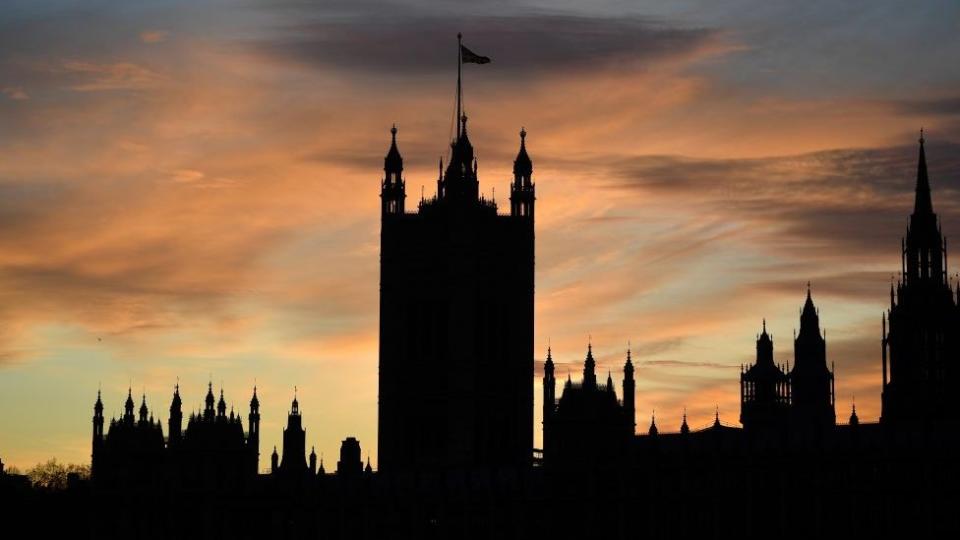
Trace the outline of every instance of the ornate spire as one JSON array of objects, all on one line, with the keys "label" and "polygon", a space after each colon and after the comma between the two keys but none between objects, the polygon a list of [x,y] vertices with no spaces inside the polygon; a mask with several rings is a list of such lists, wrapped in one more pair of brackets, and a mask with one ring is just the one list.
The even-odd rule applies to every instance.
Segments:
[{"label": "ornate spire", "polygon": [[217,405],[218,416],[225,417],[226,415],[226,405],[224,397],[224,392],[221,386],[219,401]]},{"label": "ornate spire", "polygon": [[927,168],[924,145],[925,141],[923,134],[923,130],[921,127],[919,141],[919,151],[916,186],[914,215],[932,215],[933,211],[930,185]]},{"label": "ornate spire", "polygon": [[513,171],[516,179],[528,179],[532,174],[532,162],[527,152],[525,145],[525,139],[527,132],[522,128],[520,132],[520,149],[514,163]]},{"label": "ornate spire", "polygon": [[684,409],[682,419],[682,423],[680,429],[681,434],[688,434],[690,430],[687,421],[687,416],[686,407],[684,407]]},{"label": "ornate spire", "polygon": [[584,365],[583,383],[584,387],[596,387],[596,377],[595,368],[596,364],[592,352],[592,338],[588,338],[588,350]]},{"label": "ornate spire", "polygon": [[102,416],[103,408],[103,404],[101,398],[101,391],[102,390],[98,389],[97,399],[94,406],[95,412],[98,416]]},{"label": "ornate spire", "polygon": [[719,408],[717,404],[715,407],[715,421],[713,425],[716,428],[721,427],[721,424],[719,418]]},{"label": "ornate spire", "polygon": [[658,429],[655,422],[655,411],[653,411],[651,418],[651,423],[649,428],[648,433],[650,436],[654,436],[658,435]]},{"label": "ornate spire", "polygon": [[133,418],[134,412],[134,402],[132,398],[132,389],[128,386],[128,396],[125,403],[125,417]]},{"label": "ornate spire", "polygon": [[820,335],[819,316],[815,304],[813,303],[811,291],[811,285],[809,281],[807,284],[807,294],[801,315],[800,328],[800,337],[810,334]]},{"label": "ornate spire", "polygon": [[253,394],[250,403],[251,408],[258,408],[259,406],[259,402],[257,394],[257,388],[256,384],[253,388]]},{"label": "ornate spire", "polygon": [[213,416],[214,412],[214,408],[215,400],[214,395],[212,391],[212,381],[208,381],[208,392],[205,398],[205,403],[204,416]]},{"label": "ornate spire", "polygon": [[294,398],[291,405],[291,415],[299,415],[299,404],[297,396],[297,388],[295,385],[295,393]]},{"label": "ornate spire", "polygon": [[139,409],[139,417],[141,422],[146,422],[148,418],[148,408],[146,404],[145,397],[145,392],[142,396],[142,401],[141,405]]},{"label": "ornate spire", "polygon": [[[391,145],[384,159],[384,170],[387,175],[387,180],[399,180],[399,174],[403,169],[403,160],[397,146],[397,134],[398,130],[395,123],[391,128]],[[395,173],[397,177],[390,177]]]}]

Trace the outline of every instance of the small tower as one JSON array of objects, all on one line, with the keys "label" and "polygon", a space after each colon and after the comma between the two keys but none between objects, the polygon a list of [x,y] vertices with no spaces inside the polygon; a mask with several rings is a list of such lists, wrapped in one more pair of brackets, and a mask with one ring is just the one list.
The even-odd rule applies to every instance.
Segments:
[{"label": "small tower", "polygon": [[680,429],[680,433],[685,435],[691,433],[687,421],[687,417],[686,408],[684,408],[682,419],[682,423]]},{"label": "small tower", "polygon": [[597,384],[595,369],[596,363],[592,354],[592,341],[588,343],[588,352],[584,363],[583,376],[583,388],[596,388]]},{"label": "small tower", "polygon": [[795,360],[793,368],[790,373],[791,402],[793,417],[798,426],[819,427],[831,426],[835,424],[834,400],[834,375],[829,368],[826,361],[826,342],[821,332],[819,321],[819,313],[812,299],[811,286],[808,282],[806,299],[801,312],[799,332],[794,343]]},{"label": "small tower", "polygon": [[363,470],[363,462],[361,458],[361,449],[359,441],[353,437],[348,437],[342,441],[340,452],[340,459],[337,464],[337,475],[346,478],[354,478],[359,477]]},{"label": "small tower", "polygon": [[630,346],[628,344],[627,357],[624,367],[623,390],[623,407],[630,436],[634,435],[636,426],[635,415],[635,391],[634,368],[632,361],[632,354]]},{"label": "small tower", "polygon": [[91,469],[92,476],[96,477],[98,472],[104,438],[104,427],[103,404],[101,398],[101,393],[98,389],[98,395],[94,406],[92,442]]},{"label": "small tower", "polygon": [[145,399],[145,393],[142,396],[142,401],[141,405],[139,409],[139,424],[144,425],[148,423],[149,415],[149,411]]},{"label": "small tower", "polygon": [[295,396],[292,403],[287,425],[283,433],[283,457],[281,461],[281,470],[285,473],[289,474],[302,473],[307,469],[307,465],[305,457],[305,431],[302,427],[302,418],[299,409],[299,405],[295,390]]},{"label": "small tower", "polygon": [[852,411],[849,420],[849,426],[857,426],[859,423],[859,419],[856,412],[855,400],[852,404]]},{"label": "small tower", "polygon": [[220,420],[226,420],[226,412],[227,406],[224,397],[224,392],[221,386],[219,400],[217,406],[217,418]]},{"label": "small tower", "polygon": [[532,223],[534,214],[535,188],[532,178],[533,166],[525,146],[526,131],[522,128],[520,132],[520,148],[513,167],[514,179],[511,185],[511,215],[517,217],[527,217]]},{"label": "small tower", "polygon": [[214,395],[212,391],[212,381],[208,383],[208,392],[205,398],[205,407],[203,413],[203,418],[206,420],[213,420],[215,416],[215,400]]},{"label": "small tower", "polygon": [[315,452],[315,447],[311,447],[311,452],[309,456],[309,470],[311,476],[316,476],[317,470],[317,456]]},{"label": "small tower", "polygon": [[543,391],[543,428],[544,446],[547,446],[546,440],[550,431],[550,424],[554,413],[556,409],[556,390],[555,369],[552,354],[551,347],[548,346],[547,358],[544,364]]},{"label": "small tower", "polygon": [[182,433],[182,405],[181,398],[179,394],[179,385],[177,382],[169,410],[170,414],[168,422],[169,432],[169,438],[168,442],[170,447],[174,447],[180,444]]},{"label": "small tower", "polygon": [[134,402],[132,398],[132,389],[128,387],[128,396],[125,402],[124,407],[124,411],[123,422],[130,425],[134,424],[135,419],[134,414]]},{"label": "small tower", "polygon": [[257,395],[257,389],[255,385],[253,391],[253,395],[250,402],[249,425],[249,431],[247,439],[247,445],[250,453],[251,467],[253,474],[257,473],[259,466],[259,442],[260,414],[259,410],[260,404]]},{"label": "small tower", "polygon": [[780,428],[785,428],[789,420],[790,394],[789,376],[774,362],[774,348],[772,336],[768,334],[764,319],[762,332],[758,337],[756,343],[756,362],[740,374],[740,400],[741,406],[740,421],[746,430]]},{"label": "small tower", "polygon": [[653,413],[651,417],[651,423],[648,431],[648,435],[651,436],[657,436],[658,434],[658,429],[655,422],[655,413]]},{"label": "small tower", "polygon": [[276,447],[275,445],[273,451],[271,455],[271,474],[277,474],[279,471],[279,458]]},{"label": "small tower", "polygon": [[391,129],[391,145],[384,159],[384,176],[381,187],[382,211],[382,216],[393,215],[400,215],[404,214],[405,198],[405,182],[402,177],[403,161],[397,146],[396,135],[398,131],[395,124]]}]

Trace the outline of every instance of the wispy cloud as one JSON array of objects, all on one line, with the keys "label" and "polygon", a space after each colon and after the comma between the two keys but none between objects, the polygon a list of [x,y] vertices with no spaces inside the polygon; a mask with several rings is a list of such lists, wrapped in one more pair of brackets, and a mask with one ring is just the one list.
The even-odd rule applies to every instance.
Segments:
[{"label": "wispy cloud", "polygon": [[163,79],[160,75],[142,66],[130,62],[103,63],[75,60],[64,61],[62,67],[66,72],[78,76],[79,80],[70,86],[73,90],[84,92],[90,92],[120,90],[142,90],[153,86]]},{"label": "wispy cloud", "polygon": [[5,87],[0,89],[0,93],[13,100],[25,100],[29,99],[29,95],[27,93],[23,88],[19,87]]},{"label": "wispy cloud", "polygon": [[145,30],[140,33],[140,40],[146,44],[155,44],[163,42],[167,40],[170,34],[167,30],[152,29],[150,30]]}]

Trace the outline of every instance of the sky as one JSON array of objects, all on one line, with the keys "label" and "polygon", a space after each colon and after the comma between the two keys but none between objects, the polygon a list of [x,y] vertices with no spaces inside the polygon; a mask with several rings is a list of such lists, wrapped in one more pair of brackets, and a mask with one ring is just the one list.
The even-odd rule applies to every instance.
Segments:
[{"label": "sky", "polygon": [[198,1],[6,0],[0,7],[0,460],[22,468],[52,457],[71,462],[89,462],[92,406],[101,387],[107,416],[119,414],[129,387],[165,424],[173,386],[179,381],[186,411],[199,409],[209,381],[245,417],[254,384],[262,404],[261,468],[280,436],[296,386],[309,442],[332,465],[343,437],[356,436],[376,467],[379,183],[393,123],[404,159],[408,196],[433,193],[437,159],[448,149],[454,113],[456,34],[491,64],[464,66],[464,95],[483,193],[504,203],[523,126],[536,183],[536,437],[538,445],[542,360],[550,343],[559,376],[578,378],[589,338],[600,370],[619,378],[629,342],[636,366],[638,430],[645,430],[654,411],[660,431],[676,431],[685,407],[692,427],[710,424],[717,409],[724,424],[738,425],[739,366],[752,362],[763,318],[773,335],[777,362],[792,362],[792,339],[809,280],[827,337],[828,360],[835,364],[838,420],[845,421],[855,398],[860,421],[875,421],[879,414],[881,320],[911,207],[919,128],[924,127],[935,205],[948,241],[960,228],[960,5],[951,1],[612,1]]}]

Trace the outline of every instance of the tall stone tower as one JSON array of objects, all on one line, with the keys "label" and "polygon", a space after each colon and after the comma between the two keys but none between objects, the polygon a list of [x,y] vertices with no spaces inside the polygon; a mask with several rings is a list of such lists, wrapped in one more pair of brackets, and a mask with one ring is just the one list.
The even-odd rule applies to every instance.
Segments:
[{"label": "tall stone tower", "polygon": [[810,287],[808,282],[807,296],[800,318],[800,330],[794,342],[795,360],[790,376],[793,420],[797,427],[828,427],[835,424],[835,415],[834,374],[827,364],[826,355],[826,342],[820,330],[818,310],[813,302]]},{"label": "tall stone tower", "polygon": [[533,166],[525,147],[526,131],[521,132],[520,150],[515,161],[509,215],[499,214],[496,202],[479,195],[478,166],[464,116],[460,118],[445,170],[441,161],[435,197],[421,200],[413,213],[405,212],[405,179],[394,127],[381,185],[381,242],[379,376],[379,471],[522,467],[531,462],[533,441],[534,220]]},{"label": "tall stone tower", "polygon": [[956,418],[953,410],[960,369],[960,309],[960,288],[955,299],[949,285],[947,263],[947,247],[933,208],[923,137],[921,132],[915,194],[915,204],[906,236],[902,243],[902,278],[891,290],[891,306],[886,319],[889,323],[889,332],[884,324],[882,373],[883,381],[881,422],[888,423],[908,422],[915,424]]}]

